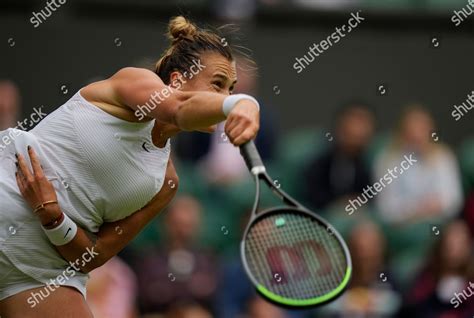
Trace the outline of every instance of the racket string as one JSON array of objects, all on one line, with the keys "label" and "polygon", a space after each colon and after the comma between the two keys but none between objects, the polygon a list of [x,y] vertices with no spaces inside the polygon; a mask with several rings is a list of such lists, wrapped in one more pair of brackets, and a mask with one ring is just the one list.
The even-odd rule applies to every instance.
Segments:
[{"label": "racket string", "polygon": [[[246,258],[250,271],[257,282],[272,292],[284,297],[299,299],[308,299],[322,296],[329,293],[341,285],[346,273],[347,264],[345,251],[335,236],[329,234],[326,227],[314,219],[306,215],[294,213],[278,213],[261,219],[251,227],[246,239]],[[284,224],[278,226],[279,222]]]}]

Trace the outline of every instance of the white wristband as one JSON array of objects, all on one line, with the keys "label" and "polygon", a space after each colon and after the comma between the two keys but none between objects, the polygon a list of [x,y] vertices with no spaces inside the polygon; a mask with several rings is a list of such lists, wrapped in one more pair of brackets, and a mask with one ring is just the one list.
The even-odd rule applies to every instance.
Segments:
[{"label": "white wristband", "polygon": [[62,222],[56,227],[52,229],[47,229],[43,227],[43,229],[48,238],[53,245],[60,246],[64,245],[68,243],[76,236],[77,232],[77,227],[76,223],[69,218],[65,213],[64,218]]},{"label": "white wristband", "polygon": [[225,114],[226,118],[239,101],[246,99],[253,101],[258,109],[260,111],[260,107],[258,101],[253,97],[249,95],[245,94],[234,94],[236,95],[231,95],[225,98],[223,104],[223,113]]}]

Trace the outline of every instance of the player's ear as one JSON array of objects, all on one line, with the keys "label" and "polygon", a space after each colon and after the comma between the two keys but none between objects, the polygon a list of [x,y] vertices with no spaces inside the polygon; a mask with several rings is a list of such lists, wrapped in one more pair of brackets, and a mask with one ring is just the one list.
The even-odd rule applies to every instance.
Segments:
[{"label": "player's ear", "polygon": [[[184,78],[180,71],[173,71],[170,75],[170,77],[169,82],[171,86],[175,86],[176,86],[179,82],[181,86]],[[175,88],[177,87],[173,87]]]}]

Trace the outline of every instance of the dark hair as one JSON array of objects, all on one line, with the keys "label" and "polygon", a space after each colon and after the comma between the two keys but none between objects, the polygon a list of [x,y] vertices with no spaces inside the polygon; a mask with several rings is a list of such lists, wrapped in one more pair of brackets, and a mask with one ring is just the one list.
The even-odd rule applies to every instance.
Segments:
[{"label": "dark hair", "polygon": [[[472,241],[472,234],[469,230],[467,223],[462,219],[458,217],[447,224],[443,228],[440,232],[441,232],[440,238],[436,242],[432,249],[429,263],[426,265],[427,269],[434,277],[438,281],[443,273],[445,269],[445,264],[442,258],[442,252],[443,246],[448,236],[450,227],[451,227],[455,224],[459,223],[463,224],[466,228],[468,232],[470,240]],[[474,261],[473,257],[471,252],[471,254],[467,261],[458,269],[470,279],[474,279]],[[470,246],[466,246],[467,249],[470,249]]]},{"label": "dark hair", "polygon": [[170,46],[156,64],[155,73],[162,79],[165,84],[169,84],[170,74],[175,71],[184,72],[192,66],[194,61],[198,60],[203,52],[217,52],[229,60],[233,60],[233,56],[231,48],[226,39],[220,36],[215,32],[199,28],[183,16],[178,16],[171,19],[169,23],[167,35],[171,42]]},{"label": "dark hair", "polygon": [[375,116],[375,109],[367,102],[363,100],[354,99],[343,102],[336,110],[335,115],[335,119],[337,120],[356,110],[362,110],[374,116]]}]

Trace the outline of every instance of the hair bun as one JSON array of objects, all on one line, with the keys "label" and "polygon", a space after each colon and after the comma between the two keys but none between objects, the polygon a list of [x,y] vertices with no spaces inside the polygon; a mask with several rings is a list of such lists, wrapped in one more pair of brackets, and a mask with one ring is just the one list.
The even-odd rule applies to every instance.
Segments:
[{"label": "hair bun", "polygon": [[168,37],[174,42],[183,38],[191,39],[197,34],[198,30],[196,26],[186,18],[182,16],[178,16],[171,19],[169,23],[168,30]]}]

